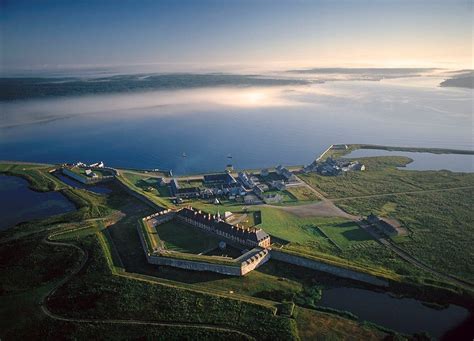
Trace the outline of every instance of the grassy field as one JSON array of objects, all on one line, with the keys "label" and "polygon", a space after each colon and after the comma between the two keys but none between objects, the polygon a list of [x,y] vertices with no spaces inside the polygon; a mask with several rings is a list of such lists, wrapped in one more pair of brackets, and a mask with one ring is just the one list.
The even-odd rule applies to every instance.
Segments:
[{"label": "grassy field", "polygon": [[[295,338],[296,328],[294,320],[274,315],[272,306],[265,306],[228,298],[180,288],[172,285],[159,285],[155,282],[143,279],[137,280],[121,276],[112,276],[97,239],[91,237],[87,237],[81,241],[82,247],[87,248],[90,259],[90,263],[88,267],[58,291],[48,303],[51,309],[59,314],[74,317],[104,318],[109,319],[118,318],[122,319],[143,318],[150,321],[169,321],[187,323],[192,322],[228,326],[244,330],[253,335],[258,335],[266,331],[268,338],[277,337],[291,339]],[[259,323],[248,323],[258,316]]]},{"label": "grassy field", "polygon": [[474,222],[472,211],[474,205],[474,188],[453,191],[422,193],[353,200],[344,200],[338,204],[348,211],[364,214],[371,212],[382,214],[387,214],[398,219],[410,232],[410,237],[403,239],[399,246],[423,261],[440,270],[474,282],[474,252],[471,246],[474,244],[474,235],[471,230]]},{"label": "grassy field", "polygon": [[359,340],[380,340],[387,336],[385,333],[373,328],[363,327],[356,321],[352,321],[342,318],[336,318],[333,316],[308,309],[298,308],[297,315],[297,324],[300,338],[303,340]]},{"label": "grassy field", "polygon": [[420,171],[400,170],[395,168],[408,164],[411,159],[404,157],[392,156],[382,157],[363,158],[357,159],[367,166],[367,170],[362,172],[348,172],[341,176],[332,177],[330,176],[322,176],[315,173],[305,174],[300,176],[303,180],[321,192],[329,198],[338,198],[400,192],[441,189],[468,186],[474,186],[474,174],[470,173],[454,173],[447,171]]},{"label": "grassy field", "polygon": [[44,192],[49,191],[55,191],[68,187],[58,179],[52,175],[47,172],[55,167],[50,167],[37,165],[21,164],[14,164],[0,163],[0,173],[6,173],[4,174],[19,176],[25,179],[30,182],[30,187],[35,190]]},{"label": "grassy field", "polygon": [[341,249],[345,249],[354,247],[355,248],[369,245],[373,245],[375,241],[373,239],[370,235],[359,227],[356,223],[352,222],[344,222],[337,224],[332,223],[326,224],[322,224],[318,226],[329,239]]},{"label": "grassy field", "polygon": [[156,229],[161,240],[164,242],[166,249],[180,252],[197,254],[213,248],[217,247],[220,240],[218,237],[205,233],[194,227],[175,221],[171,221],[158,226]]},{"label": "grassy field", "polygon": [[150,177],[146,176],[146,174],[142,175],[138,175],[134,173],[121,172],[122,176],[135,186],[140,189],[147,192],[163,198],[171,196],[170,195],[168,186],[160,186],[159,181],[158,183],[158,178]]},{"label": "grassy field", "polygon": [[[297,339],[298,335],[303,340],[352,338],[357,339],[380,339],[389,335],[353,320],[311,309],[319,298],[319,294],[326,286],[337,285],[356,286],[360,284],[274,261],[268,263],[244,277],[229,277],[218,274],[193,272],[148,264],[140,244],[136,226],[138,219],[155,211],[142,202],[128,195],[116,183],[107,184],[113,192],[105,197],[81,190],[74,190],[59,182],[58,187],[76,203],[78,211],[29,224],[0,233],[0,260],[2,264],[0,275],[0,338],[5,339],[58,337],[75,338],[89,337],[95,333],[119,338],[198,339],[216,338],[241,339],[242,335],[230,332],[181,328],[154,327],[138,328],[130,326],[69,323],[50,320],[43,315],[38,304],[42,296],[47,292],[81,260],[77,250],[69,247],[48,245],[41,242],[47,235],[55,234],[54,239],[75,243],[87,252],[89,258],[84,269],[58,290],[48,303],[51,310],[61,315],[82,318],[113,319],[143,319],[148,321],[210,323],[238,329],[261,339]],[[354,225],[341,218],[302,218],[274,207],[247,207],[250,211],[261,210],[263,219],[262,228],[289,241],[285,248],[290,252],[316,257],[340,264],[369,266],[370,270],[390,274],[390,270],[407,275],[415,275],[410,267],[372,240]],[[210,212],[245,211],[242,205],[196,203],[197,207]],[[32,175],[22,168],[16,170],[33,180],[32,187],[48,188],[54,185],[46,174]],[[401,211],[402,203],[391,202],[370,203],[374,208],[397,214]],[[298,305],[293,316],[275,315],[275,311],[284,312],[282,302],[293,301]],[[175,246],[195,247],[189,239],[177,240],[173,233],[175,227],[169,227],[170,239]],[[347,209],[364,210],[363,200],[354,200]],[[462,219],[461,213],[467,208],[462,206],[459,211],[445,211],[455,219]],[[449,197],[442,200],[459,201],[460,197]],[[437,206],[427,217],[437,211],[443,208]],[[409,242],[403,242],[402,247],[409,247]],[[36,174],[37,168],[32,167],[31,173]],[[472,197],[472,191],[462,195]],[[409,200],[406,207],[415,206]],[[469,200],[462,205],[472,205]]]},{"label": "grassy field", "polygon": [[[85,270],[66,286],[62,287],[50,302],[57,312],[89,318],[132,318],[162,321],[208,323],[218,325],[227,325],[237,329],[241,328],[254,335],[260,335],[267,331],[270,338],[281,337],[287,339],[297,338],[296,325],[293,319],[273,315],[276,307],[272,304],[256,304],[192,291],[133,277],[127,278],[111,274],[105,254],[120,261],[120,253],[105,251],[97,238],[103,232],[84,233],[101,228],[87,222],[106,212],[112,213],[117,209],[122,210],[118,221],[127,226],[135,226],[136,218],[150,213],[149,208],[120,191],[120,187],[112,186],[118,195],[112,194],[106,197],[87,196],[81,191],[66,189],[77,196],[76,201],[85,205],[76,213],[46,220],[40,223],[22,225],[21,229],[11,229],[0,234],[0,257],[2,261],[0,306],[1,318],[0,338],[11,339],[22,336],[26,338],[43,338],[47,335],[64,335],[70,337],[89,335],[82,324],[68,323],[66,329],[60,329],[43,315],[38,305],[40,298],[62,277],[68,273],[69,269],[77,265],[80,259],[78,254],[68,247],[47,245],[40,241],[54,231],[57,239],[62,238],[79,243],[86,250],[90,257]],[[165,337],[171,333],[168,327],[157,328],[151,327],[147,333],[134,333],[132,327],[126,334],[136,338],[141,335]],[[213,335],[220,338],[230,336],[236,338],[235,332],[196,331],[193,335],[200,335],[204,338]],[[183,330],[175,333],[175,337],[191,335],[184,325]],[[107,233],[114,234],[113,227],[119,226],[116,221],[108,228]],[[137,248],[131,251],[143,257],[143,250]],[[106,332],[112,329],[105,326],[95,330]],[[99,209],[102,205],[108,209],[103,211]],[[95,207],[86,209],[89,204]],[[168,309],[155,309],[164,306]],[[247,324],[252,326],[249,331]]]},{"label": "grassy field", "polygon": [[147,198],[154,203],[159,206],[167,208],[174,207],[169,198],[169,192],[168,187],[160,187],[155,179],[150,177],[146,175],[142,176],[134,173],[128,173],[123,171],[116,179],[121,182],[128,187],[133,190]]},{"label": "grassy field", "polygon": [[[472,209],[474,205],[474,173],[455,173],[447,171],[412,171],[395,169],[409,161],[401,157],[383,157],[363,158],[363,163],[367,165],[367,170],[363,172],[352,172],[340,177],[324,177],[314,174],[302,175],[304,180],[331,198],[339,198],[335,203],[346,211],[356,215],[366,215],[373,212],[379,215],[397,219],[409,232],[409,236],[392,238],[400,246],[414,256],[439,270],[459,277],[474,282],[474,268],[471,261],[474,257],[471,245],[474,243],[472,228],[474,220]],[[400,273],[407,273],[417,276],[415,271],[398,263],[390,264],[390,257],[386,257],[375,251],[376,247],[370,247],[348,250],[341,255],[364,262],[382,262],[386,267],[394,269]],[[372,197],[370,195],[384,194],[388,195]]]},{"label": "grassy field", "polygon": [[288,187],[286,191],[290,193],[297,201],[318,201],[319,199],[317,195],[311,190],[304,186],[301,186],[297,187]]}]

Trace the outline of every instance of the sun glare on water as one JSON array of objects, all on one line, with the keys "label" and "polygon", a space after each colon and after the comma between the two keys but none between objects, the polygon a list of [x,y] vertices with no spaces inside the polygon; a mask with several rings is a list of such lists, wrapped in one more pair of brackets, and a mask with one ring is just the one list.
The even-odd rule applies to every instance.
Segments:
[{"label": "sun glare on water", "polygon": [[260,92],[248,92],[243,95],[243,98],[245,102],[251,105],[256,105],[261,104],[265,102],[266,96],[264,93]]}]

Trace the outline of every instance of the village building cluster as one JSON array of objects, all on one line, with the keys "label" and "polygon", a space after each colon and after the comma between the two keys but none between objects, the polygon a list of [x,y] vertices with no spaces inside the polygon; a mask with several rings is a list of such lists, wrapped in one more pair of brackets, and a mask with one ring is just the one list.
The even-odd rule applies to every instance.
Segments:
[{"label": "village building cluster", "polygon": [[304,168],[304,172],[315,172],[321,175],[326,176],[337,176],[345,173],[351,171],[364,171],[366,166],[358,161],[354,161],[341,158],[337,159],[329,157],[322,161],[316,161],[309,165]]},{"label": "village building cluster", "polygon": [[[228,171],[221,173],[203,175],[202,181],[187,182],[183,179],[181,185],[176,178],[172,178],[169,182],[170,195],[175,198],[175,203],[182,203],[184,199],[212,199],[214,203],[218,204],[223,199],[249,204],[276,203],[281,201],[283,196],[276,192],[286,190],[287,186],[299,185],[300,183],[297,177],[289,170],[279,164],[272,173],[267,169],[263,169],[259,172],[252,173],[244,171],[238,173],[236,178]],[[167,185],[161,178],[160,186]]]}]

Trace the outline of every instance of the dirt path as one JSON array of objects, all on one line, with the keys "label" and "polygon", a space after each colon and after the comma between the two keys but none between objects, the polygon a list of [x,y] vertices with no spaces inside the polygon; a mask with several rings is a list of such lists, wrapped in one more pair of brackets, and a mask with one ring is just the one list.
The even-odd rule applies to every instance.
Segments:
[{"label": "dirt path", "polygon": [[281,209],[280,210],[292,213],[302,218],[311,217],[315,217],[319,216],[324,217],[339,217],[351,220],[358,220],[360,217],[349,214],[336,206],[332,202],[327,200],[317,202],[303,205],[289,206],[280,206],[266,205],[264,206]]},{"label": "dirt path", "polygon": [[317,216],[328,217],[339,217],[352,220],[359,220],[360,217],[350,214],[344,211],[335,205],[332,201],[328,199],[320,192],[302,180],[298,176],[297,179],[300,182],[301,186],[306,188],[314,193],[321,201],[308,204],[292,206],[284,206],[264,205],[266,206],[280,209],[284,211],[292,213],[302,218],[307,217],[313,217]]},{"label": "dirt path", "polygon": [[74,248],[82,254],[80,264],[76,267],[66,276],[54,285],[52,289],[41,297],[39,303],[41,309],[44,314],[50,318],[56,320],[77,323],[112,324],[152,326],[161,326],[183,328],[200,329],[229,332],[238,334],[246,339],[252,340],[256,340],[254,337],[239,330],[228,327],[206,323],[180,322],[178,323],[166,321],[147,321],[132,319],[128,320],[116,319],[85,319],[71,318],[58,315],[50,311],[47,306],[47,302],[58,289],[66,283],[84,267],[89,257],[88,253],[84,250],[76,245],[69,243],[52,241],[47,238],[44,238],[43,242],[50,245]]}]

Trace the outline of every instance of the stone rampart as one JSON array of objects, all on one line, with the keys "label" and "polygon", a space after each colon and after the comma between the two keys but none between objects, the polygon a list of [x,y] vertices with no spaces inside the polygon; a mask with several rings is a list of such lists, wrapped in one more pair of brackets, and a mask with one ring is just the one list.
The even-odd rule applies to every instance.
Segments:
[{"label": "stone rampart", "polygon": [[143,195],[131,189],[121,181],[117,179],[117,183],[129,194],[146,204],[152,208],[157,210],[160,211],[164,209],[164,208],[158,205]]},{"label": "stone rampart", "polygon": [[333,265],[299,256],[294,255],[272,249],[270,252],[271,258],[280,261],[311,269],[328,273],[339,277],[346,278],[378,286],[387,286],[389,285],[388,281],[379,278],[375,276],[360,272]]},{"label": "stone rampart", "polygon": [[147,258],[149,263],[157,265],[162,265],[180,268],[188,270],[201,271],[209,271],[223,274],[227,275],[238,276],[242,276],[242,271],[241,267],[237,266],[231,266],[212,263],[193,261],[155,255],[148,255]]}]

